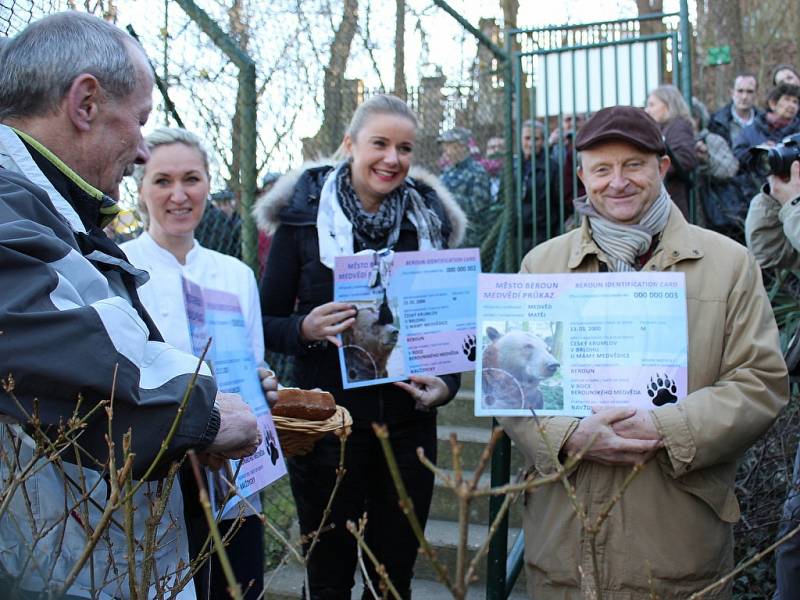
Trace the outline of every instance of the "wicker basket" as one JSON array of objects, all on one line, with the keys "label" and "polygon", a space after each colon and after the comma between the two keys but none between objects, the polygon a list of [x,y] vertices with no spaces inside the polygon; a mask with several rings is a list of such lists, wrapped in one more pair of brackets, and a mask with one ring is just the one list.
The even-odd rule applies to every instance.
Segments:
[{"label": "wicker basket", "polygon": [[329,432],[334,432],[348,434],[352,423],[352,418],[348,410],[342,406],[337,405],[335,414],[323,421],[314,421],[302,419],[277,416],[273,415],[273,421],[279,436],[284,456],[289,457],[306,454],[312,450],[315,442]]}]

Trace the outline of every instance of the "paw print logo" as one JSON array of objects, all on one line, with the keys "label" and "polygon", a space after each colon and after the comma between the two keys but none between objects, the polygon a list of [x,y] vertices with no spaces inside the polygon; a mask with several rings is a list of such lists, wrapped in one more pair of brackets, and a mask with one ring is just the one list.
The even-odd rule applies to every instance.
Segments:
[{"label": "paw print logo", "polygon": [[476,337],[470,334],[465,339],[462,344],[462,351],[467,358],[471,362],[475,362],[476,358]]},{"label": "paw print logo", "polygon": [[264,430],[267,440],[267,447],[270,459],[273,465],[276,464],[279,457],[279,451],[277,446],[273,438],[272,433],[269,428]]},{"label": "paw print logo", "polygon": [[655,378],[651,377],[651,380],[646,389],[648,395],[655,406],[661,406],[669,403],[673,403],[677,402],[677,388],[675,382],[666,375],[662,376],[657,373]]}]

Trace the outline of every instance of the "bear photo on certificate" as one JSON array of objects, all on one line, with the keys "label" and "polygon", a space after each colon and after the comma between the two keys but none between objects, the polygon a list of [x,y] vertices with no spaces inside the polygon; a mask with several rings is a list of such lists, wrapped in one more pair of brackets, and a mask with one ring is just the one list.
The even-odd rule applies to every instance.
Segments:
[{"label": "bear photo on certificate", "polygon": [[563,322],[526,321],[518,322],[483,321],[483,356],[481,374],[482,395],[481,400],[483,407],[491,409],[501,409],[558,410],[563,408],[564,402],[562,382],[559,369],[562,356]]},{"label": "bear photo on certificate", "polygon": [[362,382],[404,376],[405,370],[404,350],[400,335],[399,312],[394,304],[384,297],[383,301],[371,300],[351,302],[358,309],[353,325],[341,334],[345,371],[348,382]]}]

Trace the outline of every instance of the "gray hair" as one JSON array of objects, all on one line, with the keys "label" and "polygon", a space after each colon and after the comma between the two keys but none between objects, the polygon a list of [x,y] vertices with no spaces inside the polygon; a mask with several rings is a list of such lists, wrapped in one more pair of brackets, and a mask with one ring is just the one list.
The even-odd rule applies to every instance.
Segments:
[{"label": "gray hair", "polygon": [[[164,146],[174,144],[182,144],[199,152],[202,158],[206,175],[209,176],[209,163],[208,154],[199,137],[195,134],[185,129],[177,128],[162,127],[155,130],[145,137],[144,141],[149,151],[151,152],[160,146]],[[135,164],[132,175],[137,187],[141,187],[145,172],[146,164]]]},{"label": "gray hair", "polygon": [[678,88],[670,84],[666,84],[660,86],[653,90],[650,94],[656,97],[667,106],[668,113],[667,122],[679,117],[683,117],[690,121],[692,120],[689,108],[682,94]]},{"label": "gray hair", "polygon": [[41,116],[55,112],[76,77],[84,73],[92,74],[112,98],[123,98],[131,94],[139,83],[137,71],[131,58],[132,49],[137,48],[145,55],[138,42],[119,28],[96,17],[75,11],[68,11],[48,16],[32,23],[2,46],[0,53],[0,119]]},{"label": "gray hair", "polygon": [[538,120],[528,119],[522,123],[522,129],[529,129],[533,132],[539,131],[544,133],[545,128],[544,123]]}]

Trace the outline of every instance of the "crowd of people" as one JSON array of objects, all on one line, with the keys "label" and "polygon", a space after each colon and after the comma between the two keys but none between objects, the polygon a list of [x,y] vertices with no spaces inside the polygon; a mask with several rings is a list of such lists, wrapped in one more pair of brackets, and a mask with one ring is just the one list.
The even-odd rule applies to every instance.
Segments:
[{"label": "crowd of people", "polygon": [[[186,280],[236,297],[255,364],[263,364],[266,349],[293,357],[296,385],[329,391],[354,419],[339,477],[340,438],[323,436],[308,454],[287,459],[307,564],[306,594],[314,600],[350,599],[359,555],[346,523],[368,515],[364,538],[402,598],[410,598],[419,543],[404,512],[411,509],[424,528],[433,494],[434,474],[418,460],[417,449],[436,462],[436,409],[456,397],[460,375],[417,375],[398,383],[343,389],[337,337],[355,324],[359,310],[333,298],[334,259],[360,252],[430,250],[479,245],[502,204],[505,139],[491,136],[483,158],[474,152],[471,131],[459,127],[437,135],[442,151],[440,177],[412,165],[420,124],[406,102],[387,94],[374,95],[356,108],[336,156],[281,176],[269,173],[255,213],[268,254],[260,282],[240,260],[207,247],[202,234],[210,214],[236,229],[235,197],[209,198],[209,156],[198,136],[184,129],[160,128],[141,136],[152,106],[154,78],[140,43],[111,24],[76,11],[36,20],[0,50],[0,177],[0,374],[14,376],[0,396],[1,451],[0,478],[16,483],[23,467],[28,481],[8,489],[0,520],[0,585],[18,597],[43,597],[56,588],[67,597],[128,598],[135,581],[180,598],[227,598],[223,560],[216,554],[196,570],[210,531],[198,499],[198,482],[183,469],[175,486],[164,482],[169,466],[194,451],[207,470],[254,454],[263,438],[252,409],[238,394],[220,392],[208,365],[198,365],[182,289]],[[800,162],[795,161],[788,176],[770,175],[766,183],[750,149],[800,132],[800,79],[792,66],[778,65],[763,113],[756,108],[757,78],[744,73],[735,78],[730,103],[711,115],[699,101],[689,108],[676,88],[665,84],[652,91],[645,107],[606,107],[588,118],[566,114],[553,129],[536,120],[522,122],[517,171],[527,232],[521,273],[676,271],[687,278],[688,396],[651,410],[608,407],[587,417],[505,417],[500,422],[535,473],[549,476],[571,457],[582,457],[571,476],[575,496],[561,484],[540,488],[525,501],[525,563],[530,597],[574,600],[595,595],[632,600],[686,598],[733,569],[732,525],[740,518],[734,484],[737,462],[789,401],[788,379],[775,321],[758,267],[800,265]],[[249,599],[263,594],[263,525],[258,497],[250,497],[246,509],[220,515],[233,574]],[[146,231],[119,246],[103,230],[119,212],[119,184],[132,170]],[[131,477],[148,479],[131,499],[129,513],[107,516],[102,508],[118,496],[108,467],[123,447],[132,451]],[[798,597],[800,535],[780,548],[777,580],[781,600]],[[34,450],[77,416],[83,419],[77,447],[55,459]],[[389,440],[412,504],[404,508],[371,424],[387,424]],[[634,464],[641,470],[591,540],[574,507],[597,519],[624,485]],[[279,383],[270,369],[260,368],[257,375],[268,402],[274,402]],[[782,531],[800,523],[798,494],[787,499]],[[700,191],[700,226],[689,223],[691,189]],[[92,407],[113,396],[113,428]],[[381,571],[366,562],[367,588],[381,589]],[[730,238],[746,213],[746,248]],[[74,560],[87,551],[92,558],[73,574]],[[146,539],[157,539],[157,557],[147,556]],[[729,582],[708,598],[730,598]]]},{"label": "crowd of people", "polygon": [[[659,86],[648,95],[645,110],[659,123],[672,164],[664,180],[671,197],[687,219],[744,243],[744,222],[750,200],[764,183],[752,148],[776,145],[788,136],[800,133],[800,77],[792,65],[780,64],[773,69],[770,88],[762,110],[757,105],[758,82],[755,75],[744,73],[735,76],[730,101],[711,114],[699,99],[693,98],[690,108],[679,89],[669,84]],[[567,113],[547,120],[526,120],[520,126],[519,148],[515,152],[523,211],[523,248],[527,251],[539,243],[575,226],[572,203],[586,193],[583,184],[575,174],[578,158],[572,140],[590,115]],[[472,224],[467,233],[468,245],[479,245],[485,237],[486,225],[501,209],[501,159],[506,153],[504,138],[490,135],[483,155],[469,128],[457,127],[440,135],[442,180],[451,192],[459,199]],[[689,199],[693,192],[696,202],[695,212],[691,215]]]}]

